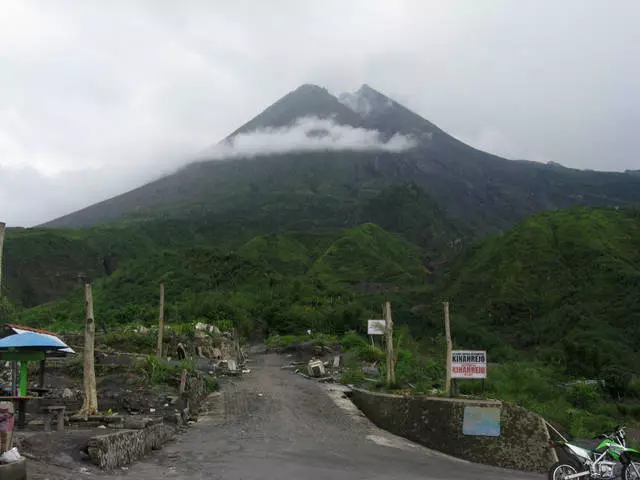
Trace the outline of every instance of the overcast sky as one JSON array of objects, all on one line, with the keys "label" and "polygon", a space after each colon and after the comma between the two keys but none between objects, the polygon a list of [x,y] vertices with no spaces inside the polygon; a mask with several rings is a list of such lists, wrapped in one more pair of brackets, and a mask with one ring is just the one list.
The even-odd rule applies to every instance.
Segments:
[{"label": "overcast sky", "polygon": [[640,1],[536,0],[477,1],[379,0],[166,0],[88,0],[62,1],[0,0],[0,219],[12,225],[32,225],[124,191],[172,170],[237,128],[281,96],[305,82],[326,86],[333,94],[356,89],[364,82],[397,100],[455,136],[475,146],[507,157],[558,162],[568,166],[604,170],[639,169],[640,134]]}]

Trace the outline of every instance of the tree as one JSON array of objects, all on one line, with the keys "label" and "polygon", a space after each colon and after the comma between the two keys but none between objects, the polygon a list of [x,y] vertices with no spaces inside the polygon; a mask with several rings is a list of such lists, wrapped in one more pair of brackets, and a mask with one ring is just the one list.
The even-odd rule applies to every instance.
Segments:
[{"label": "tree", "polygon": [[84,363],[84,400],[81,408],[77,415],[86,419],[90,415],[96,414],[98,410],[97,393],[95,371],[95,360],[94,356],[95,336],[95,321],[93,311],[92,291],[90,283],[85,283],[85,307],[86,311],[85,322]]},{"label": "tree", "polygon": [[614,397],[623,397],[628,392],[632,377],[632,373],[627,369],[621,366],[612,365],[605,367],[602,371],[602,379],[604,383],[604,387],[609,394]]}]

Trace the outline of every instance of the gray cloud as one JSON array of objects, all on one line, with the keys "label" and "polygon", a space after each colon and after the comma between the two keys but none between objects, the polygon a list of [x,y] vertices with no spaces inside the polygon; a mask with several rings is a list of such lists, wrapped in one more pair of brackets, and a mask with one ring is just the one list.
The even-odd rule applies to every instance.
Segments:
[{"label": "gray cloud", "polygon": [[[21,224],[29,224],[87,204],[126,189],[181,165],[190,155],[219,140],[281,96],[303,83],[318,83],[336,94],[368,83],[424,116],[445,130],[471,144],[508,157],[553,161],[574,167],[620,170],[640,167],[637,127],[640,122],[640,63],[639,2],[580,0],[458,0],[324,0],[224,1],[114,0],[107,3],[70,0],[5,0],[0,3],[0,175],[0,199],[11,193],[11,202],[0,204],[0,216]],[[81,188],[68,179],[89,178],[90,172],[100,172],[91,188]]]}]

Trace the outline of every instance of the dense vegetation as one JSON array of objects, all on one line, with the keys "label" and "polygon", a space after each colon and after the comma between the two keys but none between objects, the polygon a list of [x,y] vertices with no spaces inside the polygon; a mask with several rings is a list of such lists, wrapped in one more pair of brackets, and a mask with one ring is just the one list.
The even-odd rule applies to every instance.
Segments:
[{"label": "dense vegetation", "polygon": [[[486,394],[517,402],[538,411],[579,436],[602,429],[611,421],[638,422],[638,410],[628,401],[637,397],[638,350],[640,315],[640,213],[628,210],[581,208],[537,214],[503,234],[491,237],[464,251],[454,262],[438,266],[437,261],[454,255],[446,241],[444,256],[421,247],[427,237],[437,241],[433,231],[458,232],[432,211],[428,216],[393,214],[373,208],[371,214],[405,235],[390,232],[370,222],[352,228],[331,228],[328,224],[298,232],[282,231],[256,236],[251,228],[244,231],[199,223],[161,221],[88,230],[10,231],[7,263],[47,275],[9,277],[9,293],[15,292],[15,285],[38,278],[46,285],[56,286],[64,278],[69,293],[59,300],[21,311],[4,300],[0,306],[0,317],[63,331],[82,329],[83,297],[76,277],[78,268],[94,279],[94,302],[99,327],[110,332],[126,324],[155,324],[157,316],[158,283],[166,283],[167,321],[173,326],[198,321],[237,326],[245,336],[298,335],[310,330],[343,339],[358,361],[372,361],[381,352],[362,342],[366,319],[379,316],[381,302],[391,299],[401,345],[398,361],[398,386],[428,393],[442,384],[442,299],[451,301],[454,344],[464,348],[487,348],[492,365]],[[416,198],[424,194],[414,186],[385,189],[379,197]],[[344,379],[359,382],[364,375],[351,365]],[[461,393],[480,394],[476,383],[462,383]],[[78,264],[55,260],[58,254],[76,259]],[[418,225],[432,225],[426,236]]]},{"label": "dense vegetation", "polygon": [[439,294],[450,299],[455,307],[454,333],[457,341],[467,346],[481,344],[493,351],[493,359],[500,361],[517,358],[530,358],[529,351],[539,359],[562,368],[567,374],[597,377],[607,366],[620,365],[639,374],[640,312],[640,216],[638,212],[609,209],[578,208],[570,210],[539,214],[522,223],[507,233],[488,239],[460,259],[450,270],[440,287]]},{"label": "dense vegetation", "polygon": [[[173,323],[198,321],[217,322],[232,322],[246,334],[279,332],[283,333],[302,332],[309,328],[337,334],[355,328],[362,330],[370,302],[376,302],[375,311],[379,311],[380,292],[420,289],[427,273],[420,250],[413,244],[372,224],[366,224],[352,229],[316,234],[277,234],[253,238],[233,252],[205,246],[152,250],[145,256],[126,262],[112,274],[94,281],[94,305],[102,326],[106,329],[129,323],[150,324],[156,323],[159,282],[166,283],[167,321]],[[64,330],[82,328],[83,297],[80,290],[76,290],[64,299],[24,311],[23,321],[36,325],[49,325]]]},{"label": "dense vegetation", "polygon": [[[302,238],[312,258],[323,252],[342,229],[372,222],[391,232],[401,234],[421,247],[426,261],[436,264],[453,256],[471,234],[450,220],[424,192],[413,184],[389,187],[368,192],[366,200],[342,200],[305,193],[306,184],[300,184],[298,194],[294,185],[277,187],[283,189],[265,197],[259,193],[245,198],[235,208],[225,212],[197,214],[181,219],[165,219],[160,213],[156,219],[143,222],[122,221],[116,224],[86,229],[9,229],[5,245],[5,293],[14,303],[27,307],[38,305],[63,296],[79,284],[79,276],[92,280],[113,273],[121,263],[144,258],[147,254],[163,250],[179,250],[188,247],[209,249],[213,247],[226,251],[240,250],[248,259],[271,255],[287,257],[286,262],[291,263],[289,245],[276,245],[272,237],[266,249],[257,245],[264,240],[256,240],[256,245],[244,244],[254,238],[273,233],[286,233],[286,241],[297,242]],[[347,187],[336,185],[337,192]],[[285,269],[283,274],[293,273]]]}]

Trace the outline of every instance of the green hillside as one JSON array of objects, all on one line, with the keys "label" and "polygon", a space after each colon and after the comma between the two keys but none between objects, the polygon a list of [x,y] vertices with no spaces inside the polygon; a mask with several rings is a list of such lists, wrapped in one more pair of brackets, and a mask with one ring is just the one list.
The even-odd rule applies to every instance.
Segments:
[{"label": "green hillside", "polygon": [[[421,288],[426,269],[420,265],[420,249],[399,236],[387,232],[375,225],[367,224],[352,229],[316,234],[284,234],[255,237],[233,252],[205,246],[154,250],[137,259],[126,261],[110,275],[94,281],[94,307],[101,326],[111,328],[124,324],[154,324],[157,318],[158,286],[161,281],[165,284],[168,322],[176,323],[197,321],[232,322],[247,334],[254,332],[301,332],[309,328],[335,333],[363,328],[363,313],[371,301],[371,290],[376,292],[393,291],[399,288]],[[22,321],[32,325],[46,325],[65,330],[83,328],[83,294],[78,286],[67,298],[24,311]],[[367,282],[368,289],[353,288],[353,283]]]},{"label": "green hillside", "polygon": [[365,224],[360,227],[348,231],[328,248],[324,254],[315,261],[310,270],[310,275],[331,281],[350,284],[372,283],[393,284],[398,285],[415,283],[427,273],[422,263],[422,254],[419,248],[410,244],[400,236],[392,234],[373,224]]},{"label": "green hillside", "polygon": [[435,298],[450,298],[454,311],[454,331],[456,343],[468,347],[484,346],[493,350],[499,359],[535,353],[540,359],[565,366],[567,373],[595,376],[608,364],[623,364],[640,373],[638,349],[640,332],[640,213],[611,209],[578,208],[567,210],[538,214],[504,234],[487,239],[457,261],[439,287]]},{"label": "green hillside", "polygon": [[[180,249],[188,247],[215,247],[225,250],[237,250],[240,255],[268,262],[271,267],[286,274],[304,273],[336,237],[336,232],[368,222],[373,222],[422,246],[429,261],[435,264],[448,258],[473,234],[451,220],[423,190],[412,184],[374,188],[355,197],[348,196],[348,186],[323,180],[322,191],[313,192],[314,176],[299,184],[279,184],[285,176],[273,175],[272,193],[262,194],[260,189],[225,203],[227,210],[202,211],[195,205],[189,215],[181,219],[166,218],[158,212],[153,220],[133,221],[122,219],[118,223],[84,229],[8,229],[5,247],[6,296],[14,303],[27,307],[33,306],[60,298],[78,285],[80,273],[86,279],[96,279],[111,273],[123,262],[145,256],[159,249]],[[327,175],[331,168],[316,168],[319,176]],[[242,245],[255,237],[255,242]],[[334,168],[350,168],[336,164]]]}]

